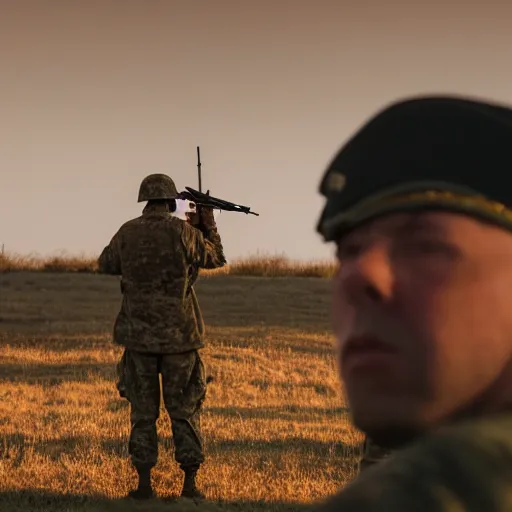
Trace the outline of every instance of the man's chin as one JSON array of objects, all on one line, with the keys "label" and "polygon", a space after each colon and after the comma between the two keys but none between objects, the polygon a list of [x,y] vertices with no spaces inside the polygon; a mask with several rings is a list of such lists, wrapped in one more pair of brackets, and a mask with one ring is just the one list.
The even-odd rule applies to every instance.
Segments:
[{"label": "man's chin", "polygon": [[412,427],[394,426],[395,427],[380,428],[366,429],[365,433],[371,438],[373,442],[382,447],[393,450],[401,448],[411,443],[417,439],[422,435],[422,431]]},{"label": "man's chin", "polygon": [[373,440],[378,445],[390,449],[397,449],[413,441],[423,434],[424,430],[420,425],[410,422],[410,420],[402,420],[398,417],[384,418],[377,415],[366,414],[362,414],[353,413],[353,422],[355,426]]}]

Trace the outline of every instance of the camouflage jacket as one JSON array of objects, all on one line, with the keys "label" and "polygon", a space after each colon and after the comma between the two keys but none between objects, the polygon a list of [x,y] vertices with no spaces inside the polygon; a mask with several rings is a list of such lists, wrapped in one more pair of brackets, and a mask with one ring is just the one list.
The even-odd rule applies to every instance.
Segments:
[{"label": "camouflage jacket", "polygon": [[341,492],[314,509],[319,512],[466,512],[512,512],[512,412],[491,418],[475,420],[445,428],[420,440],[409,447],[399,451],[363,472]]},{"label": "camouflage jacket", "polygon": [[114,326],[114,342],[127,348],[143,352],[162,353],[178,353],[203,347],[204,327],[200,309],[193,287],[199,268],[215,268],[223,266],[226,262],[220,237],[215,228],[206,235],[182,220],[171,216],[163,207],[147,206],[141,216],[124,223],[100,255],[98,262],[99,273],[121,275],[122,305]]}]

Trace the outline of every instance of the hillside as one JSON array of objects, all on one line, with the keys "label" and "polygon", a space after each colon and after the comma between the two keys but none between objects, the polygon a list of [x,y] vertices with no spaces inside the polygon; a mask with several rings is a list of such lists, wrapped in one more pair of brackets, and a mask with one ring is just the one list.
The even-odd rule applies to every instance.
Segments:
[{"label": "hillside", "polygon": [[[223,275],[200,279],[196,287],[207,326],[207,347],[203,353],[208,373],[214,380],[209,386],[202,422],[208,459],[199,474],[199,482],[209,499],[198,507],[189,503],[190,510],[296,510],[331,493],[352,478],[360,452],[361,435],[351,427],[342,400],[334,364],[328,314],[329,280],[308,278],[269,278]],[[118,501],[137,481],[127,456],[129,409],[126,401],[118,397],[114,384],[114,370],[121,351],[110,343],[110,331],[120,303],[119,279],[88,273],[17,272],[0,272],[0,474],[0,500],[2,510],[106,510],[189,510],[186,500],[173,501],[183,478],[172,457],[172,440],[166,413],[159,418],[160,454],[153,478],[160,500],[143,506]]]}]

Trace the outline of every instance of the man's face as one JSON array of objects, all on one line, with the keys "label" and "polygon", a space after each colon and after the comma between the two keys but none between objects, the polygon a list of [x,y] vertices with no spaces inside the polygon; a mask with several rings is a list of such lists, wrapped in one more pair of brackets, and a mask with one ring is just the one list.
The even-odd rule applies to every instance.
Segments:
[{"label": "man's face", "polygon": [[392,431],[423,430],[468,408],[487,391],[510,363],[512,351],[512,235],[505,231],[461,215],[442,212],[393,214],[362,225],[338,242],[340,268],[334,280],[333,320],[339,356],[339,368],[356,426],[377,438],[380,434]]}]

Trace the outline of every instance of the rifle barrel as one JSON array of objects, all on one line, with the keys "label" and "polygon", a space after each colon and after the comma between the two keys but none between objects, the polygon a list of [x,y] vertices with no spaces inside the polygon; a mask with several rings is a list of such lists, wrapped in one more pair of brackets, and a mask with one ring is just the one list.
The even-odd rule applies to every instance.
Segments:
[{"label": "rifle barrel", "polygon": [[199,191],[202,192],[201,166],[200,155],[200,148],[201,147],[197,146],[197,159],[198,175],[198,179]]}]

